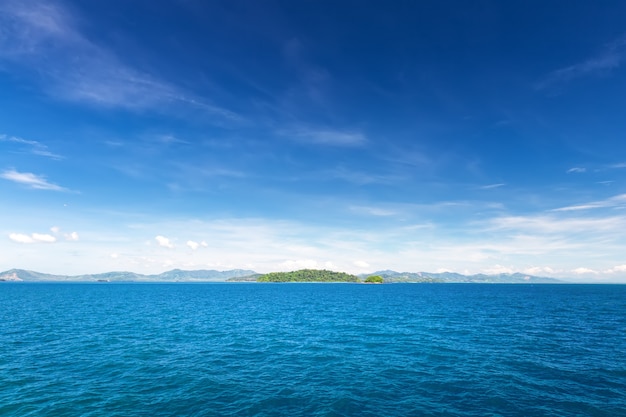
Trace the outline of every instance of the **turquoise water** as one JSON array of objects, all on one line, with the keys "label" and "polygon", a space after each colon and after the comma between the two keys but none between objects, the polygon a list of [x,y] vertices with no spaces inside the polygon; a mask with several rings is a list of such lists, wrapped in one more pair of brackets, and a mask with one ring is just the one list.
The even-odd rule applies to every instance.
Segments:
[{"label": "turquoise water", "polygon": [[1,284],[0,289],[0,416],[13,416],[529,416],[626,416],[626,285],[487,285],[439,284],[433,285],[265,284]]}]

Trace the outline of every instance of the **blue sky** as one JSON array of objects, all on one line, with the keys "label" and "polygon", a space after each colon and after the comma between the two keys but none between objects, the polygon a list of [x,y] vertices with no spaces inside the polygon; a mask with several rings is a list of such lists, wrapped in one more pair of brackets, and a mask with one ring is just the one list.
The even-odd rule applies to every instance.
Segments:
[{"label": "blue sky", "polygon": [[125,270],[150,274],[170,269],[218,269],[249,268],[261,272],[314,267],[358,273],[385,270],[476,273],[518,272],[588,281],[626,282],[626,3],[619,1],[587,2],[541,1],[211,1],[188,0],[87,2],[52,0],[3,0],[0,11],[0,269],[21,268],[53,273],[72,274]]}]

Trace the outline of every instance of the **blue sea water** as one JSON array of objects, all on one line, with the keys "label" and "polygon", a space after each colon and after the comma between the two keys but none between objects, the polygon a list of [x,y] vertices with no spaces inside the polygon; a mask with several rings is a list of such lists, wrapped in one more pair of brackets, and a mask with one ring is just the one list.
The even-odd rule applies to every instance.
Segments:
[{"label": "blue sea water", "polygon": [[407,284],[381,285],[331,284],[0,284],[0,416],[543,416],[626,416],[626,285],[555,285]]}]

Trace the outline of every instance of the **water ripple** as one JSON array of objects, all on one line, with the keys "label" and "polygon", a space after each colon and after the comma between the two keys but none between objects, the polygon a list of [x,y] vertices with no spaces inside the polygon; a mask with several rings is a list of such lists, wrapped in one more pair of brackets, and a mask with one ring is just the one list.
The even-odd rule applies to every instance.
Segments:
[{"label": "water ripple", "polygon": [[626,416],[626,286],[560,285],[391,285],[377,286],[296,284],[292,285],[218,284],[196,285],[155,285],[4,284],[0,286],[0,410],[2,416],[284,416]]}]

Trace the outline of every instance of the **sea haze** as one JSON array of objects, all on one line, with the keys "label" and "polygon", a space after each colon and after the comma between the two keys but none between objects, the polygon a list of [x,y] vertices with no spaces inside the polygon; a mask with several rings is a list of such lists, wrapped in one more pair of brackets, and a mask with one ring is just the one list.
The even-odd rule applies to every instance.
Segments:
[{"label": "sea haze", "polygon": [[272,416],[625,416],[626,408],[626,285],[473,285],[451,284],[430,285],[200,284],[92,284],[3,283],[0,290],[0,416],[220,416],[225,415]]}]

